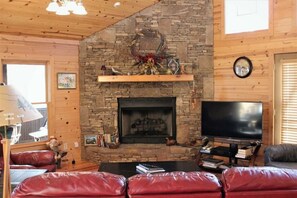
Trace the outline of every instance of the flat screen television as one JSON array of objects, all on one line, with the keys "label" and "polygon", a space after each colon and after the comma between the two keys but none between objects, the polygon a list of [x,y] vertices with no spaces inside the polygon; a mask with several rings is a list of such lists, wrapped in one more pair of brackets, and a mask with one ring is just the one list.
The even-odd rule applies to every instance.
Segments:
[{"label": "flat screen television", "polygon": [[248,102],[214,101],[202,101],[201,110],[201,136],[220,138],[225,138],[239,140],[262,140],[262,127],[263,107],[262,102]]}]

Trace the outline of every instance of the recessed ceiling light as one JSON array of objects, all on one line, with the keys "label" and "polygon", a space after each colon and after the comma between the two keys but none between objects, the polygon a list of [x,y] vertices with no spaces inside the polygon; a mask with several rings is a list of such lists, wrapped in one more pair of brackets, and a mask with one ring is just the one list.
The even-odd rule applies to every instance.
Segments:
[{"label": "recessed ceiling light", "polygon": [[115,2],[113,6],[116,8],[120,6],[122,4],[119,2]]}]

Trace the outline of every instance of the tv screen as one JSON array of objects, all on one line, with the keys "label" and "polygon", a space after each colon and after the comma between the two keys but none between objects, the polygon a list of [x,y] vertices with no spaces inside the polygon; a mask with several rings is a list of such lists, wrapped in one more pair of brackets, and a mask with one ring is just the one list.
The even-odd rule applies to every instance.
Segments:
[{"label": "tv screen", "polygon": [[202,101],[201,112],[201,136],[214,137],[225,138],[255,140],[262,140],[262,111],[263,107],[261,102],[237,102],[215,101]]}]

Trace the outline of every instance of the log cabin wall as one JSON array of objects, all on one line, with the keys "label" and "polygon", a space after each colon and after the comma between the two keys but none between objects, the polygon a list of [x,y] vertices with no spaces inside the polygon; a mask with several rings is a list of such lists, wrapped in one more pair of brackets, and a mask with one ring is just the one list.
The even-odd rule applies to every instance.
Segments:
[{"label": "log cabin wall", "polygon": [[[274,0],[270,0],[270,21],[269,30],[261,32],[242,33],[234,35],[224,35],[224,11],[223,0],[216,0],[214,3],[214,87],[214,96],[215,100],[248,101],[262,101],[264,104],[264,124],[263,141],[264,145],[273,144],[273,115],[274,73],[274,56],[278,54],[296,52],[297,41],[296,4],[296,0],[288,0],[284,1]],[[253,64],[254,68],[250,76],[242,79],[235,76],[233,72],[233,63],[239,56],[246,56],[250,58]]]},{"label": "log cabin wall", "polygon": [[[63,141],[64,145],[61,146],[61,150],[67,147],[69,158],[74,158],[79,161],[81,157],[80,148],[74,148],[74,142],[80,143],[79,109],[79,88],[77,82],[77,88],[73,90],[57,90],[57,72],[69,72],[78,74],[78,48],[79,42],[77,41],[31,37],[0,35],[0,82],[2,81],[2,63],[8,62],[12,63],[29,62],[31,63],[42,62],[47,65],[47,85],[49,89],[48,96],[48,102],[49,112],[48,116],[49,120],[49,136],[54,136]],[[45,141],[34,143],[35,144],[24,144],[14,145],[12,148],[12,152],[27,150],[41,149],[45,149]]]},{"label": "log cabin wall", "polygon": [[[270,8],[271,18],[270,29],[268,32],[252,33],[246,33],[230,36],[224,35],[223,0],[213,0],[214,32],[214,96],[215,100],[231,100],[264,101],[264,132],[263,141],[265,145],[273,143],[273,109],[274,57],[276,54],[296,52],[297,38],[296,1],[292,0],[281,1],[277,0],[271,0]],[[0,60],[39,60],[47,62],[49,67],[50,73],[48,84],[51,88],[50,101],[50,107],[53,107],[50,116],[52,121],[50,124],[50,135],[54,135],[63,141],[68,144],[68,150],[75,149],[73,153],[75,158],[80,158],[80,149],[73,148],[73,142],[76,141],[80,142],[79,115],[78,111],[79,107],[79,89],[68,91],[56,90],[56,73],[68,71],[78,73],[78,43],[70,41],[14,36],[0,35]],[[254,67],[252,74],[248,78],[242,79],[236,77],[233,72],[233,64],[236,58],[242,56],[247,56],[252,60]],[[34,147],[25,148],[21,146],[13,148],[14,151],[27,149],[44,148],[44,142]],[[2,79],[2,73],[0,68],[0,82]]]}]

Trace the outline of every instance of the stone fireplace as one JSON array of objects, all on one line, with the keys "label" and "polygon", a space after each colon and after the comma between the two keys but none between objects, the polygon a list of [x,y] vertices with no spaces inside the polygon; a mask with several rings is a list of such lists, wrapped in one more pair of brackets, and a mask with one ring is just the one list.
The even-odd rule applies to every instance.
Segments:
[{"label": "stone fireplace", "polygon": [[[161,0],[160,2],[101,31],[97,32],[80,42],[80,105],[80,111],[82,159],[93,161],[97,163],[101,161],[117,162],[134,161],[154,161],[187,160],[193,156],[192,148],[174,145],[170,146],[157,142],[148,144],[138,137],[131,140],[126,139],[127,134],[119,128],[130,128],[128,132],[139,133],[146,136],[154,136],[156,132],[160,135],[157,139],[163,141],[165,136],[176,136],[177,142],[181,145],[193,139],[200,137],[200,108],[201,100],[210,100],[214,99],[213,90],[213,16],[212,1],[204,0],[200,1],[194,0],[173,0],[169,1]],[[142,82],[98,83],[98,76],[102,74],[101,68],[104,64],[108,69],[112,67],[126,74],[139,72],[135,58],[131,56],[130,46],[136,34],[140,29],[148,29],[157,30],[163,35],[166,42],[167,53],[178,60],[185,74],[194,74],[194,80],[190,82]],[[156,110],[144,113],[142,108],[136,107],[124,109],[123,118],[119,118],[118,112],[119,108],[118,98],[172,98],[175,103],[175,112],[166,106],[156,108]],[[123,143],[116,149],[93,146],[85,146],[83,140],[85,135],[102,133],[105,129],[112,129],[112,133],[117,132],[125,137],[120,139]],[[154,115],[161,113],[161,108],[165,115],[159,120],[159,116]],[[175,122],[172,126],[167,122],[175,117]],[[123,119],[127,126],[119,122]],[[163,128],[168,128],[163,135]],[[152,122],[152,126],[145,123]]]},{"label": "stone fireplace", "polygon": [[165,144],[166,138],[170,136],[175,139],[176,137],[176,97],[161,97],[149,98],[139,97],[137,98],[118,98],[118,126],[119,138],[121,143],[144,143],[148,144],[161,143]]}]

